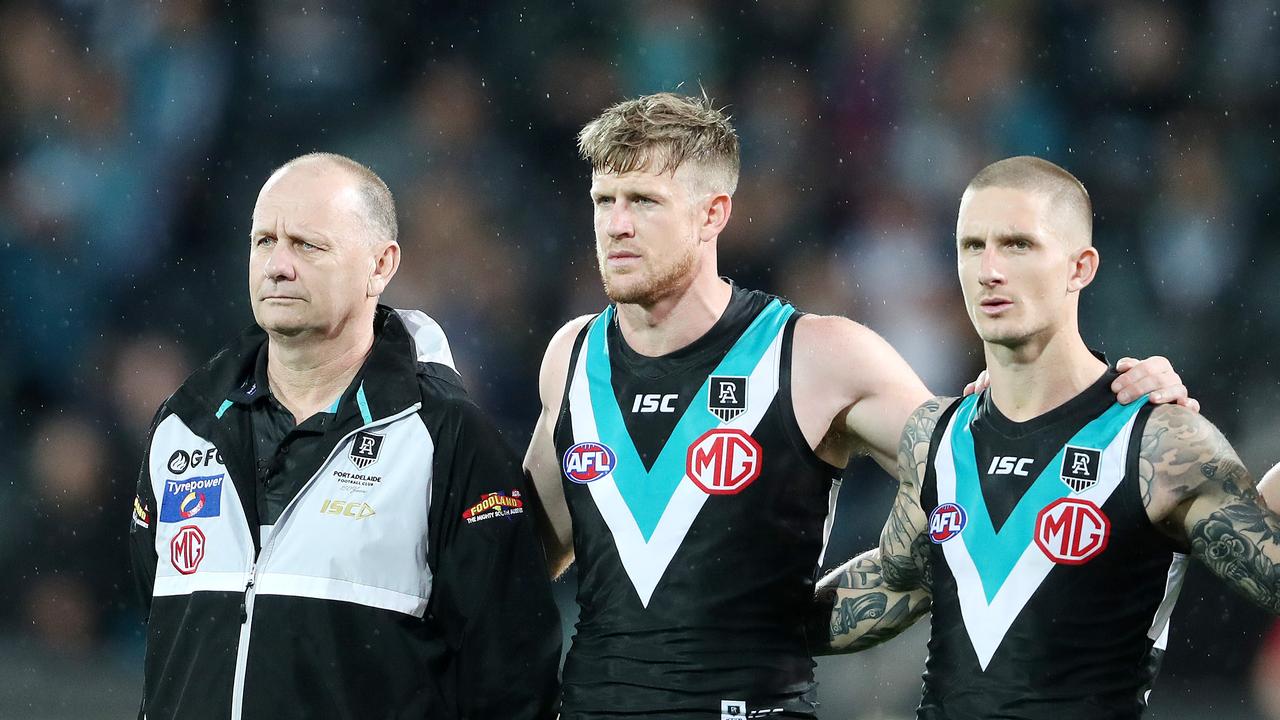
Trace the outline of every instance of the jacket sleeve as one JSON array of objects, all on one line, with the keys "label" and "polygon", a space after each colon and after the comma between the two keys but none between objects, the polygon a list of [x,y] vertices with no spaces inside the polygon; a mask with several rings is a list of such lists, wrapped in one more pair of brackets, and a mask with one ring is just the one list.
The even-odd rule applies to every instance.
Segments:
[{"label": "jacket sleeve", "polygon": [[147,437],[131,514],[129,541],[133,575],[141,606],[149,617],[158,558],[155,548],[155,528],[159,511],[153,489],[149,469],[155,427],[164,414],[163,408],[153,421]]},{"label": "jacket sleeve", "polygon": [[520,461],[489,420],[469,401],[459,400],[436,434],[432,505],[433,529],[429,557],[434,574],[430,611],[454,653],[449,681],[460,718],[467,720],[538,720],[555,717],[558,707],[558,667],[562,641],[559,614],[552,597],[544,554],[534,532],[533,496],[528,489]]}]

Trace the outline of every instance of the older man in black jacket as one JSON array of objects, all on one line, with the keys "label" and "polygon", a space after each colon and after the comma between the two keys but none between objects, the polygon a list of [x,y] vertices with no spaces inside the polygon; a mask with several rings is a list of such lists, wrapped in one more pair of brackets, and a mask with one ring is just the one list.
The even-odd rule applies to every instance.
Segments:
[{"label": "older man in black jacket", "polygon": [[395,311],[376,303],[399,264],[394,203],[384,183],[367,168],[341,156],[312,153],[277,169],[261,190],[253,215],[248,285],[256,324],[187,380],[156,414],[140,478],[131,531],[135,571],[150,612],[141,718],[549,718],[555,714],[560,631],[543,557],[531,525],[531,501],[518,459],[465,393],[440,326],[420,312]]}]

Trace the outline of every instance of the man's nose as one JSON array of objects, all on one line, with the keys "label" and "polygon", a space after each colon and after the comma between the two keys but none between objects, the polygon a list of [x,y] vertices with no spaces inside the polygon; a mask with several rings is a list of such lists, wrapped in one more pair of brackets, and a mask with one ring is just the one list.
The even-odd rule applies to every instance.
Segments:
[{"label": "man's nose", "polygon": [[634,234],[634,229],[631,212],[626,202],[616,202],[610,209],[606,221],[606,232],[612,238],[629,237]]},{"label": "man's nose", "polygon": [[295,279],[296,272],[293,252],[290,247],[290,242],[278,240],[273,245],[264,268],[264,275],[269,279],[278,281]]},{"label": "man's nose", "polygon": [[1002,284],[1006,281],[1000,267],[1001,263],[994,244],[989,244],[984,250],[981,257],[979,274],[978,279],[979,283],[985,286],[992,286]]}]

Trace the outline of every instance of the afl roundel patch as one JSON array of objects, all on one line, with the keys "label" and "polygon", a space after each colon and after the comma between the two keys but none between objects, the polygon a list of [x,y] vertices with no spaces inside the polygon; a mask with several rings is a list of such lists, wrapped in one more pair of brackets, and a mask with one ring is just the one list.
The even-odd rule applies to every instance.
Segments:
[{"label": "afl roundel patch", "polygon": [[583,442],[574,445],[563,455],[562,466],[565,477],[574,483],[585,484],[598,480],[610,474],[616,465],[617,459],[613,450],[606,445],[596,442]]},{"label": "afl roundel patch", "polygon": [[941,544],[959,535],[967,523],[967,515],[962,507],[954,503],[946,503],[936,507],[929,515],[929,539],[936,544]]}]

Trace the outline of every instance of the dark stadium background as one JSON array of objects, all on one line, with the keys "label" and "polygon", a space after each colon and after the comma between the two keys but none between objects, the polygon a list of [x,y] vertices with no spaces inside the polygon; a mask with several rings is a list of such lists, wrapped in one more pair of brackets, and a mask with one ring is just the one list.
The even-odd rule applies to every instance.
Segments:
[{"label": "dark stadium background", "polygon": [[[1092,192],[1103,272],[1084,298],[1085,337],[1112,356],[1166,353],[1257,475],[1280,457],[1279,223],[1280,7],[1266,0],[990,2],[487,2],[460,9],[451,3],[141,0],[9,1],[0,6],[0,588],[0,716],[7,718],[114,718],[130,716],[138,700],[142,636],[124,542],[144,431],[156,406],[189,372],[251,320],[245,295],[248,221],[257,189],[274,165],[317,148],[349,154],[381,172],[399,198],[404,264],[386,300],[424,309],[443,324],[472,393],[522,451],[537,412],[535,381],[541,350],[560,322],[603,305],[593,260],[587,168],[575,157],[575,131],[608,103],[658,89],[705,90],[731,111],[743,141],[743,175],[721,251],[722,272],[741,283],[773,289],[809,310],[849,315],[887,336],[937,392],[953,393],[978,371],[980,352],[959,304],[951,238],[958,197],[970,174],[994,158],[1023,153],[1041,154],[1075,172]],[[1194,570],[1185,587],[1151,718],[1254,718],[1280,716],[1280,636],[1273,621]],[[824,718],[904,718],[915,705],[923,654],[924,625],[877,651],[819,663]],[[862,462],[849,469],[828,560],[839,560],[873,543],[892,495],[889,477]],[[572,602],[572,578],[557,589],[567,611]]]}]

